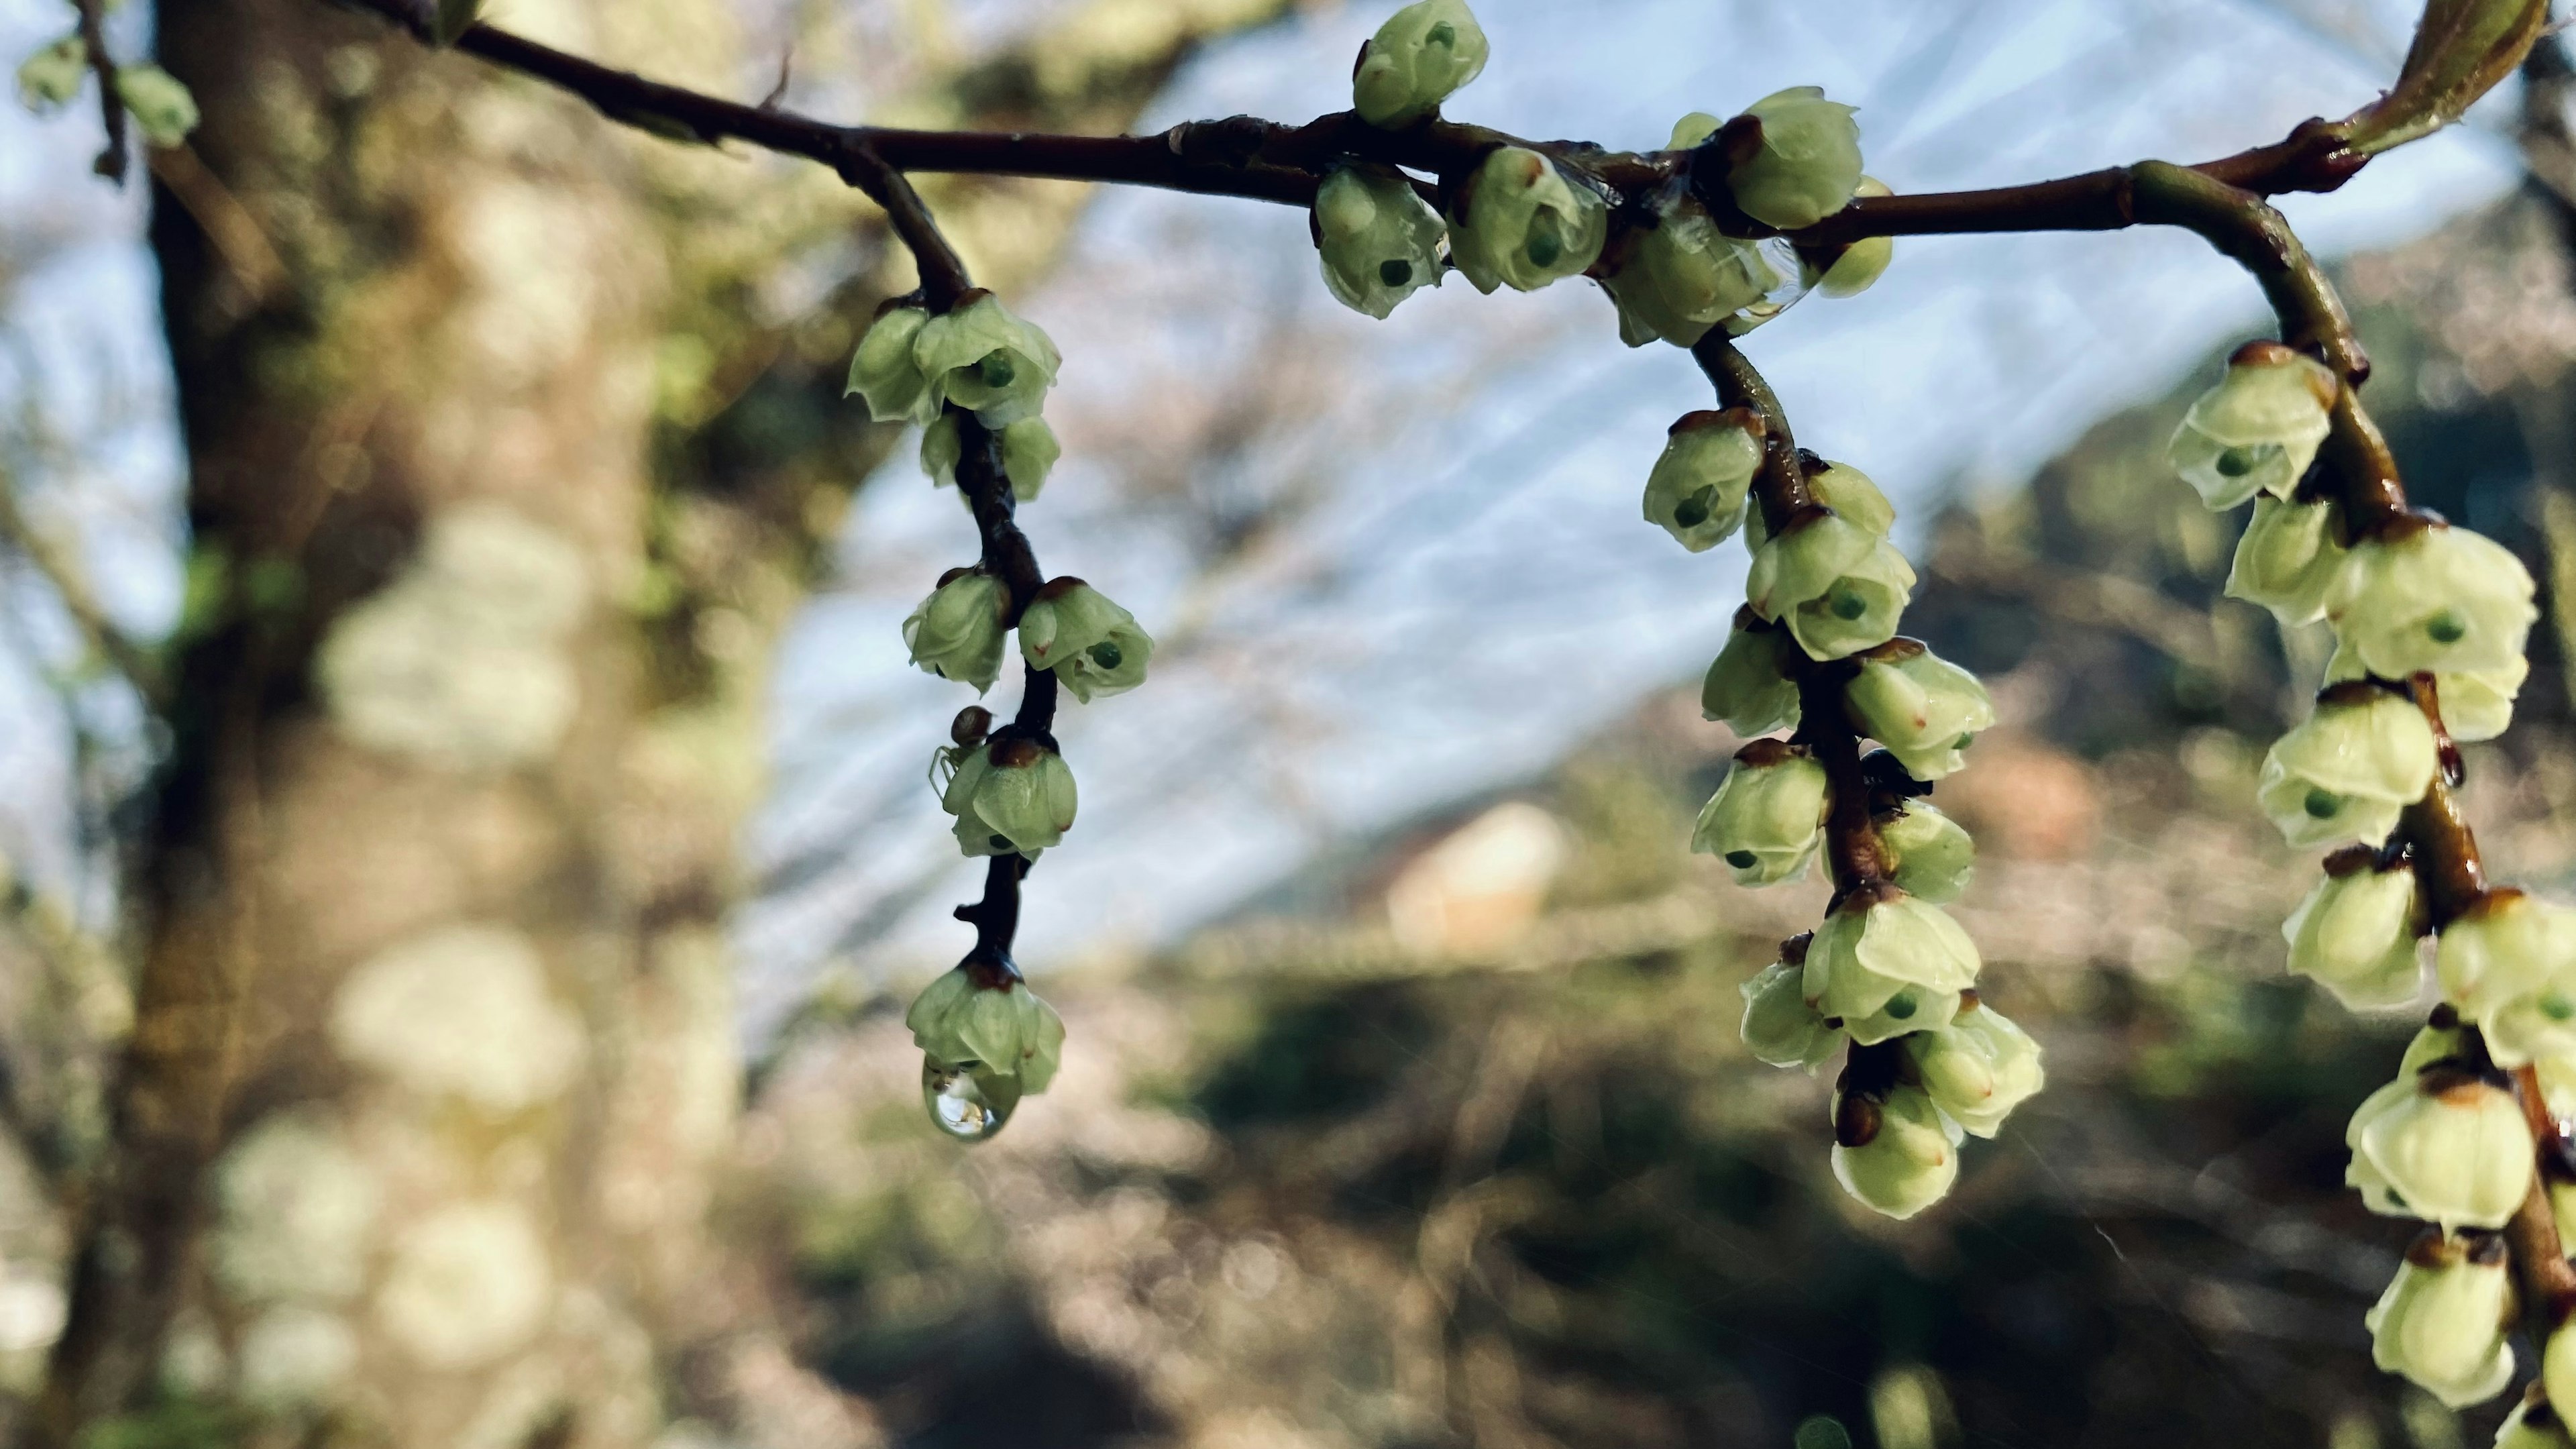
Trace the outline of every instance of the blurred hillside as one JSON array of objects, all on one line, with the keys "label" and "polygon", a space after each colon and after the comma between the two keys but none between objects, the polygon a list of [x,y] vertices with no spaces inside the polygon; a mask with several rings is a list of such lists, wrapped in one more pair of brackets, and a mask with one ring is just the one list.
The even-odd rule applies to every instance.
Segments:
[{"label": "blurred hillside", "polygon": [[[1738,984],[1821,907],[1819,882],[1749,894],[1683,850],[1689,821],[1735,744],[1678,684],[1529,787],[1324,866],[1162,960],[1050,983],[1073,1031],[1062,1083],[989,1148],[962,1153],[922,1125],[899,1000],[851,1001],[807,1016],[767,1068],[729,1209],[805,1306],[804,1345],[904,1445],[1624,1445],[2135,1446],[2213,1443],[2438,1449],[2486,1443],[2492,1411],[2456,1415],[2371,1369],[2360,1316],[2394,1269],[2405,1230],[2367,1216],[2341,1185],[2343,1120],[2390,1068],[2410,1018],[2360,1020],[2281,972],[2279,927],[2313,864],[2285,850],[2251,807],[2255,765],[2322,669],[2322,647],[2219,595],[2240,517],[2212,517],[2162,466],[2162,441],[2226,348],[2173,396],[2105,420],[2011,496],[1954,500],[1936,530],[1911,628],[1990,677],[2006,718],[1937,797],[1976,831],[1985,859],[1960,914],[1987,953],[1990,994],[2046,1041],[2051,1087],[1992,1144],[1972,1145],[1958,1194],[1921,1220],[1892,1226],[1852,1207],[1826,1174],[1825,1083],[1754,1064],[1737,1041]],[[2535,190],[2403,251],[2354,261],[2345,277],[2378,368],[2372,394],[2420,499],[2513,544],[2544,581],[2576,577],[2576,511],[2559,478],[2575,345],[2561,208]],[[2545,886],[2576,867],[2576,736],[2568,710],[2566,624],[2554,590],[2514,732],[2470,757],[2471,805],[2497,870]]]}]

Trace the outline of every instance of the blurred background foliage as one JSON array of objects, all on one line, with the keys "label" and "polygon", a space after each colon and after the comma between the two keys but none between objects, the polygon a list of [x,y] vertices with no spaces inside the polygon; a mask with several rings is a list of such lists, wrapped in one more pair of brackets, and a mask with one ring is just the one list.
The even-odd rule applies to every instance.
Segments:
[{"label": "blurred background foliage", "polygon": [[[1698,718],[1695,680],[1671,679],[1536,774],[1317,852],[1300,870],[1169,945],[1106,952],[1040,982],[1073,1031],[1063,1077],[991,1146],[965,1154],[923,1124],[899,978],[834,977],[749,1050],[740,1112],[709,1171],[716,1313],[652,1344],[667,1449],[1189,1445],[1217,1449],[1653,1446],[2137,1446],[2214,1443],[2432,1449],[2484,1444],[2495,1410],[2455,1414],[2371,1369],[2360,1315],[2394,1270],[2406,1229],[2367,1216],[2341,1185],[2344,1117],[2389,1071],[2409,1020],[2358,1020],[2280,970],[2279,921],[2314,866],[2282,848],[2251,807],[2255,766],[2322,670],[2322,644],[2218,596],[2240,517],[2212,517],[2161,466],[2162,441],[2235,338],[2168,394],[2103,419],[2018,487],[1959,479],[1916,549],[1925,579],[1906,628],[1989,677],[2007,721],[1936,797],[1976,832],[1984,861],[1959,913],[1989,957],[1988,990],[2048,1046],[2051,1089],[1978,1148],[1948,1204],[1903,1226],[1855,1209],[1825,1171],[1826,1082],[1754,1064],[1737,1041],[1738,985],[1822,908],[1819,882],[1748,894],[1685,850],[1689,821],[1738,742]],[[904,440],[857,425],[837,390],[853,327],[906,267],[839,191],[651,151],[630,185],[672,278],[653,332],[636,567],[619,585],[653,719],[692,722],[727,799],[751,795],[767,640],[835,561],[849,485]],[[2559,76],[2540,75],[2518,134],[2528,179],[2502,201],[2338,271],[2377,366],[2371,394],[2418,500],[2504,540],[2534,566],[2549,613],[2513,732],[2470,753],[2470,808],[2497,874],[2547,888],[2575,884],[2576,288]],[[22,1414],[62,1320],[69,1200],[103,1150],[106,1062],[130,1023],[118,900],[53,893],[19,870],[0,970],[0,1408]],[[1271,3],[1109,1],[1026,13],[1011,7],[861,6],[849,27],[795,24],[812,105],[916,122],[1114,129],[1140,113],[1198,41],[1274,17]],[[1309,500],[1228,486],[1317,385],[1316,339],[1278,322],[1279,367],[1247,376],[1164,458],[1137,443],[1132,498],[1183,497],[1212,573]],[[170,743],[111,702],[42,529],[0,518],[20,586],[55,591],[11,611],[74,714],[85,857],[134,852],[137,783]],[[176,1361],[158,1405],[91,1436],[98,1449],[406,1439],[207,1388]],[[1016,285],[1045,271],[1084,199],[1074,188],[954,181],[931,196],[989,278]],[[741,39],[635,13],[596,37],[606,52],[716,85]],[[33,412],[12,427],[0,471],[45,472],[61,421]],[[326,229],[274,232],[297,273],[341,279]],[[577,1420],[537,1413],[506,1444],[574,1443]],[[344,108],[375,83],[334,52]],[[61,240],[28,228],[0,276]],[[885,837],[843,822],[836,847],[864,855]],[[171,610],[179,646],[204,638],[184,601]],[[201,535],[186,580],[223,573]]]}]

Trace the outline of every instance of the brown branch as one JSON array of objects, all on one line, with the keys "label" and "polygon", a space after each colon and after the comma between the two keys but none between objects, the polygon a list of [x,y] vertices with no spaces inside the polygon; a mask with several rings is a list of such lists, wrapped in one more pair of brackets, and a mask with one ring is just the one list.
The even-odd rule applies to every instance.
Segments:
[{"label": "brown branch", "polygon": [[91,68],[99,84],[101,113],[106,137],[104,148],[94,162],[94,172],[123,186],[128,166],[127,118],[117,83],[118,69],[108,49],[104,35],[103,0],[76,0],[78,31]]},{"label": "brown branch", "polygon": [[2535,1344],[2546,1344],[2548,1333],[2576,1310],[2576,1266],[2569,1262],[2559,1236],[2550,1191],[2551,1159],[2565,1157],[2568,1142],[2564,1130],[2550,1115],[2534,1066],[2525,1065],[2512,1072],[2513,1086],[2542,1158],[2525,1198],[2504,1230],[2520,1279],[2525,1308],[2535,1327]]}]

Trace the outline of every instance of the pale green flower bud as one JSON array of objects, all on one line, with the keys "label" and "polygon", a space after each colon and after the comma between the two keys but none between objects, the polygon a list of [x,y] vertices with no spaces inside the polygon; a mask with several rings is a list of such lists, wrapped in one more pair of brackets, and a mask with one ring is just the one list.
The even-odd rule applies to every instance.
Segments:
[{"label": "pale green flower bud", "polygon": [[1751,737],[1794,726],[1801,716],[1797,686],[1784,672],[1789,659],[1782,651],[1796,647],[1786,631],[1764,626],[1747,611],[1739,616],[1722,651],[1713,662],[1704,678],[1702,698],[1704,718],[1725,722],[1738,736]]},{"label": "pale green flower bud", "polygon": [[1825,770],[1805,748],[1766,739],[1752,742],[1739,751],[1725,779],[1699,815],[1692,839],[1693,852],[1716,855],[1729,864],[1739,885],[1758,886],[1802,878],[1818,847],[1829,791]]},{"label": "pale green flower bud", "polygon": [[1892,879],[1896,886],[1910,895],[1936,904],[1947,904],[1962,895],[1974,876],[1975,845],[1972,837],[1956,821],[1923,799],[1906,800],[1894,817],[1879,821],[1880,837],[1894,859]]},{"label": "pale green flower bud", "polygon": [[1008,588],[998,579],[974,569],[955,569],[944,575],[939,585],[905,621],[901,630],[913,664],[939,677],[972,684],[981,693],[990,688],[1000,672],[1010,601]]},{"label": "pale green flower bud", "polygon": [[2346,1141],[2352,1152],[2346,1178],[2375,1213],[2420,1218],[2452,1230],[2464,1227],[2496,1229],[2508,1221],[2527,1193],[2536,1166],[2533,1139],[2512,1091],[2455,1065],[2440,1064],[2381,1087],[2360,1105],[2347,1128]]},{"label": "pale green flower bud", "polygon": [[[1036,499],[1062,450],[1052,430],[1042,417],[1027,417],[999,429],[1004,475],[1010,483],[1015,500],[1024,503]],[[921,466],[937,487],[956,486],[956,472],[963,456],[956,415],[944,411],[924,429],[920,452]]]},{"label": "pale green flower bud", "polygon": [[2520,1402],[2501,1424],[2492,1449],[2576,1449],[2576,1441],[2548,1398],[2533,1393]]},{"label": "pale green flower bud", "polygon": [[2368,685],[2341,685],[2325,691],[2310,718],[2276,741],[2267,755],[2258,783],[2258,802],[2291,846],[2317,846],[2358,839],[2375,843],[2393,830],[2403,809],[2423,796],[2439,770],[2435,737],[2419,709],[2408,698]]},{"label": "pale green flower bud", "polygon": [[2527,633],[2537,617],[2532,578],[2509,550],[2469,530],[2439,523],[2361,542],[2326,602],[2326,615],[2373,675],[2399,681],[2416,672],[2477,673],[2508,670],[2523,654]]},{"label": "pale green flower bud", "polygon": [[1730,167],[1726,182],[1738,206],[1754,219],[1784,230],[1802,229],[1844,208],[1857,190],[1863,173],[1855,108],[1827,100],[1820,87],[1806,86],[1780,90],[1748,107],[1745,113],[1761,123],[1759,147]]},{"label": "pale green flower bud", "polygon": [[2403,861],[2381,868],[2369,846],[2358,846],[2328,858],[2323,877],[2281,928],[2289,947],[2288,969],[2324,984],[2348,1009],[2363,1010],[2394,1008],[2413,1002],[2420,989],[2422,976],[2415,915],[2416,881],[2412,868]]},{"label": "pale green flower bud", "polygon": [[1125,692],[1143,682],[1155,646],[1130,613],[1078,579],[1064,576],[1043,586],[1021,617],[1019,631],[1022,653],[1032,667],[1052,670],[1062,684],[1084,702]]},{"label": "pale green flower bud", "polygon": [[[1848,464],[1828,461],[1820,468],[1805,475],[1811,497],[1838,516],[1874,536],[1885,537],[1892,527],[1897,513],[1881,489],[1862,471]],[[1747,547],[1757,551],[1769,538],[1768,525],[1757,509],[1749,514],[1746,526]]]},{"label": "pale green flower bud", "polygon": [[1077,803],[1075,782],[1068,766],[1055,751],[1026,738],[1009,738],[984,745],[960,762],[943,795],[942,806],[956,818],[953,833],[968,856],[1016,853],[1031,855],[1058,843],[1074,821]]},{"label": "pale green flower bud", "polygon": [[1488,40],[1462,0],[1418,0],[1392,15],[1364,46],[1353,76],[1354,109],[1368,123],[1389,129],[1407,126],[1434,112],[1445,98],[1478,77],[1488,58]]},{"label": "pale green flower bud", "polygon": [[1672,129],[1667,149],[1676,151],[1692,149],[1704,143],[1721,129],[1725,122],[1708,112],[1693,111],[1678,119]]},{"label": "pale green flower bud", "polygon": [[2256,498],[2252,517],[2238,542],[2225,590],[2227,596],[2270,608],[2284,626],[2296,627],[2324,617],[2326,598],[2350,556],[2333,538],[2333,505],[2326,503],[2297,503],[2265,496]]},{"label": "pale green flower bud", "polygon": [[908,305],[887,308],[879,313],[854,350],[844,394],[862,396],[876,422],[913,422],[927,426],[939,419],[941,402],[936,389],[914,360],[914,345],[930,316],[923,308]]},{"label": "pale green flower bud", "polygon": [[1060,367],[1061,356],[1044,332],[1010,312],[996,296],[981,290],[967,293],[952,310],[922,324],[912,346],[913,361],[938,398],[975,412],[986,426],[998,428],[1038,414]]},{"label": "pale green flower bud", "polygon": [[987,984],[990,975],[961,965],[936,980],[918,996],[905,1017],[917,1046],[941,1065],[981,1070],[1017,1079],[1023,1092],[1043,1093],[1058,1070],[1065,1030],[1059,1014],[1015,977],[1000,985]]},{"label": "pale green flower bud", "polygon": [[1893,1219],[1908,1219],[1944,1197],[1956,1181],[1959,1165],[1960,1128],[1943,1114],[1923,1088],[1897,1084],[1882,1096],[1838,1092],[1832,1109],[1836,1140],[1830,1156],[1834,1175],[1847,1192],[1863,1204]]},{"label": "pale green flower bud", "polygon": [[1973,985],[1981,963],[1968,934],[1937,907],[1890,889],[1877,895],[1853,895],[1829,915],[1815,932],[1804,963],[1805,997],[1829,1020],[1837,1021],[1856,1043],[1868,1045],[1910,1032],[1935,1030],[1948,1024],[1960,1006],[1959,993]]},{"label": "pale green flower bud", "polygon": [[1584,271],[1597,259],[1607,235],[1607,206],[1590,188],[1570,182],[1547,157],[1525,148],[1503,147],[1491,152],[1470,179],[1455,209],[1451,239],[1453,258],[1462,273],[1480,292],[1490,294],[1503,285],[1528,292]]},{"label": "pale green flower bud", "polygon": [[1963,751],[1978,732],[1994,725],[1995,715],[1990,696],[1973,674],[1940,658],[1914,640],[1896,640],[1869,651],[1844,694],[1848,710],[1857,728],[1886,747],[1915,779],[1934,782],[1965,766]]},{"label": "pale green flower bud", "polygon": [[199,123],[199,108],[187,86],[156,64],[134,64],[119,68],[116,83],[118,95],[143,136],[154,147],[178,146]]},{"label": "pale green flower bud", "polygon": [[90,69],[86,46],[76,32],[34,52],[21,65],[15,75],[19,96],[24,107],[40,115],[70,103],[78,94]]},{"label": "pale green flower bud", "polygon": [[1439,216],[1401,173],[1388,168],[1349,166],[1332,171],[1320,186],[1313,212],[1323,275],[1333,296],[1346,305],[1381,320],[1418,288],[1439,285],[1442,265],[1438,251],[1446,230]]},{"label": "pale green flower bud", "polygon": [[1694,411],[1673,423],[1664,449],[1653,466],[1644,492],[1643,511],[1646,521],[1660,525],[1692,553],[1704,551],[1734,534],[1745,516],[1750,483],[1762,465],[1764,424],[1756,413],[1740,408],[1723,411]]},{"label": "pale green flower bud", "polygon": [[1844,1041],[1841,1032],[1827,1025],[1803,996],[1803,966],[1785,960],[1773,963],[1743,983],[1740,989],[1746,1005],[1741,1031],[1744,1041],[1757,1059],[1775,1067],[1814,1068],[1829,1059]]},{"label": "pale green flower bud", "polygon": [[[2510,727],[2513,706],[2530,671],[2528,656],[2517,656],[2511,665],[2500,670],[2440,673],[2435,675],[2435,695],[2444,728],[2456,742],[2471,743],[2495,739]],[[2341,641],[2329,661],[2324,678],[2328,685],[2368,679],[2371,673],[2351,644]]]},{"label": "pale green flower bud", "polygon": [[2509,1384],[2515,1367],[2505,1331],[2513,1306],[2508,1254],[2501,1238],[2489,1234],[2461,1235],[2427,1232],[2408,1250],[2404,1264],[2364,1321],[2373,1336],[2373,1361],[2381,1370],[2406,1377],[2452,1408],[2462,1407],[2492,1398]]},{"label": "pale green flower bud", "polygon": [[1889,640],[1908,600],[1916,576],[1904,557],[1883,539],[1836,514],[1811,515],[1780,537],[1768,539],[1756,550],[1747,581],[1749,604],[1765,619],[1785,623],[1802,648],[1815,659],[1840,658]]},{"label": "pale green flower bud", "polygon": [[[1881,277],[1892,263],[1894,237],[1867,237],[1850,244],[1827,268],[1816,283],[1816,288],[1829,298],[1847,298],[1865,291]],[[1855,192],[1855,197],[1880,197],[1893,194],[1891,188],[1875,178],[1863,176]]]},{"label": "pale green flower bud", "polygon": [[2041,1047],[2022,1029],[1998,1011],[1984,1007],[1973,990],[1963,994],[1957,1015],[1944,1029],[1908,1034],[1902,1042],[1934,1103],[1969,1133],[1991,1139],[2014,1109],[2044,1087]]},{"label": "pale green flower bud", "polygon": [[2193,403],[2168,446],[2169,462],[2214,511],[2232,508],[2260,492],[2290,498],[2331,428],[2330,413],[2341,383],[2324,364],[2273,341],[2249,343],[2232,355],[2225,379]]},{"label": "pale green flower bud", "polygon": [[1724,236],[1698,203],[1685,199],[1658,214],[1657,225],[1637,232],[1618,271],[1604,282],[1621,311],[1623,339],[1636,346],[1658,338],[1686,348],[1698,342],[1710,328],[1764,302],[1787,280],[1755,243]]},{"label": "pale green flower bud", "polygon": [[2493,1060],[2509,1069],[2540,1058],[2560,1058],[2576,1053],[2576,912],[2509,887],[2492,890],[2442,930],[2436,953],[2436,967],[2444,998],[2480,1029]]}]

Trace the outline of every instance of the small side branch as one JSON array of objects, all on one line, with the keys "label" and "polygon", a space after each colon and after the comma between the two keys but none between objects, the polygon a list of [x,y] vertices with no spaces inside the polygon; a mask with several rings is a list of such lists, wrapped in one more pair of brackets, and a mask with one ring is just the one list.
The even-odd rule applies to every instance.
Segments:
[{"label": "small side branch", "polygon": [[99,86],[105,144],[93,167],[95,173],[123,186],[128,168],[127,118],[118,85],[118,69],[106,44],[103,20],[104,0],[77,0],[78,33]]}]

